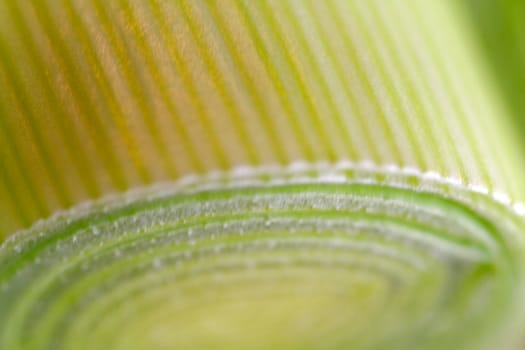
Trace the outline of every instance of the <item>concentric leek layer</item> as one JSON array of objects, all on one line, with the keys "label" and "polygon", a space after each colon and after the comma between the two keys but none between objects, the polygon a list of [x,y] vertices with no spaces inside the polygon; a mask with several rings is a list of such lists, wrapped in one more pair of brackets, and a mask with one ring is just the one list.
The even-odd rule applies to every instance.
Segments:
[{"label": "concentric leek layer", "polygon": [[524,228],[520,216],[490,196],[428,176],[403,172],[344,169],[325,171],[243,172],[138,192],[62,214],[8,239],[0,249],[0,349],[431,349],[468,349],[492,339],[511,324],[521,296],[523,246],[518,234]]}]

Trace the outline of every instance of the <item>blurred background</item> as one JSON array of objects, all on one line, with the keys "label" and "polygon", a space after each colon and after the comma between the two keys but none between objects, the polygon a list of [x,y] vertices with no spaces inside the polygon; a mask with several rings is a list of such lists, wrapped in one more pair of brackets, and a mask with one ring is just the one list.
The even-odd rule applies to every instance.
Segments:
[{"label": "blurred background", "polygon": [[496,83],[501,90],[510,110],[516,121],[516,126],[524,137],[520,137],[524,147],[522,152],[525,162],[525,1],[521,0],[463,0],[465,9],[468,14],[478,35],[480,46],[485,50],[487,61]]}]

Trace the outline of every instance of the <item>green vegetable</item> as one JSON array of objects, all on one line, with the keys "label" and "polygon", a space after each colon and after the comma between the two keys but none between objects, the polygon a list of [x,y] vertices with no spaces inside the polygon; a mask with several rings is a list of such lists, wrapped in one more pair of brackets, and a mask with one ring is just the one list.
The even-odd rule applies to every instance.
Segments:
[{"label": "green vegetable", "polygon": [[516,345],[522,329],[525,267],[525,182],[518,137],[505,101],[487,64],[465,6],[454,1],[178,1],[7,1],[0,3],[0,211],[0,234],[6,238],[0,249],[0,349],[409,349],[503,349]]}]

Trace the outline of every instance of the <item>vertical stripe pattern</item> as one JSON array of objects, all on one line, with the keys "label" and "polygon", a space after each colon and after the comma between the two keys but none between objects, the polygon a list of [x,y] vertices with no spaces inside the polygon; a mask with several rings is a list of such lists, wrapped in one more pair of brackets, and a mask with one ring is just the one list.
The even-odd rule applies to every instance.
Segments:
[{"label": "vertical stripe pattern", "polygon": [[491,86],[491,81],[476,58],[479,52],[461,9],[451,1],[322,1],[127,1],[38,0],[0,2],[0,202],[0,234],[4,236],[60,209],[105,194],[155,182],[176,180],[191,174],[200,174],[242,166],[284,165],[297,161],[333,163],[343,161],[417,169],[420,173],[433,172],[467,185],[477,186],[515,201],[525,200],[525,189],[516,173],[523,174],[515,141],[505,121],[506,113]]}]

